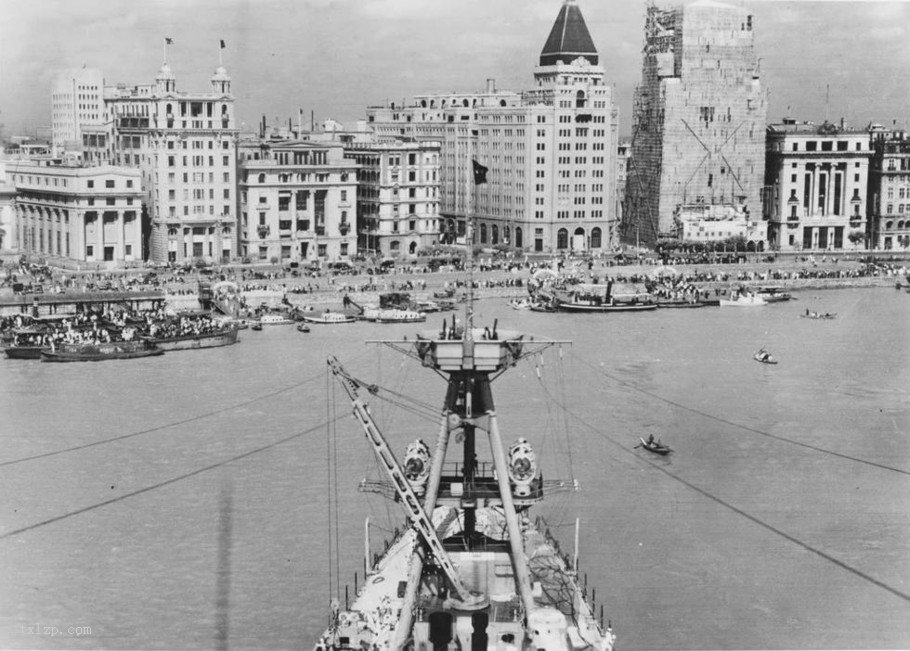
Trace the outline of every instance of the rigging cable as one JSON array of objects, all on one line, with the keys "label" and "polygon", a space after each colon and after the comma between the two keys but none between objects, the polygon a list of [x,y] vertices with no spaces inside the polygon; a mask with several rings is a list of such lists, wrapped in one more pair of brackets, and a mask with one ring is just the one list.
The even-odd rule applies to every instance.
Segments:
[{"label": "rigging cable", "polygon": [[[333,570],[334,566],[333,559],[335,548],[333,541],[332,495],[331,490],[332,483],[331,442],[330,420],[331,414],[331,399],[326,399],[326,406],[326,474],[327,529],[327,546],[329,558],[328,566],[329,582],[329,591],[330,599],[337,595],[333,592],[334,578]],[[327,366],[325,370],[326,378],[326,391],[327,397],[331,395],[332,371]]]},{"label": "rigging cable", "polygon": [[0,467],[3,467],[77,451],[108,443],[124,440],[134,437],[159,431],[197,421],[236,409],[282,394],[300,387],[321,377],[321,372],[306,379],[283,388],[224,407],[183,419],[174,421],[150,428],[134,432],[71,447],[0,462]]},{"label": "rigging cable", "polygon": [[830,450],[771,433],[712,414],[680,403],[638,386],[597,367],[590,362],[576,355],[577,359],[583,364],[598,373],[615,381],[620,385],[681,409],[721,423],[725,424],[769,438],[851,461],[910,476],[910,471],[880,463],[856,457]]},{"label": "rigging cable", "polygon": [[179,476],[106,500],[59,515],[24,527],[0,534],[0,540],[10,538],[32,530],[76,516],[139,495],[168,486],[175,483],[221,467],[271,449],[319,430],[324,427],[325,423],[324,422],[254,449]]},{"label": "rigging cable", "polygon": [[595,427],[573,412],[569,411],[565,405],[560,405],[561,408],[567,410],[570,415],[601,438],[613,444],[640,462],[646,464],[701,495],[745,518],[757,525],[826,560],[852,574],[875,585],[904,600],[910,602],[910,594],[901,591],[828,554],[820,549],[816,548],[758,518],[700,487],[688,481],[659,464],[641,457],[628,448]]},{"label": "rigging cable", "polygon": [[334,502],[333,507],[335,539],[335,585],[338,592],[337,597],[340,598],[340,537],[339,514],[338,485],[338,474],[337,453],[338,447],[336,423],[338,419],[336,397],[336,383],[330,379],[331,385],[331,400],[330,402],[332,411],[330,415],[331,419],[328,426],[331,428],[332,446],[332,474],[333,480],[331,488],[333,492],[333,496]]}]

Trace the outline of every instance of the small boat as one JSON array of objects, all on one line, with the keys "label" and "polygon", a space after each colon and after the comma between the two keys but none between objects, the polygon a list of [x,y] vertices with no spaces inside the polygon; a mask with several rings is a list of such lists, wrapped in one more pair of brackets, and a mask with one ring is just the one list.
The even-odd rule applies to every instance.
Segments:
[{"label": "small boat", "polygon": [[800,315],[801,318],[819,319],[835,319],[838,313],[819,313],[814,311],[810,311],[807,309],[805,314]]},{"label": "small boat", "polygon": [[669,454],[672,450],[668,446],[663,444],[658,441],[647,441],[640,437],[640,445],[645,449],[656,454],[663,455]]},{"label": "small boat", "polygon": [[657,307],[663,309],[680,309],[699,308],[707,306],[708,303],[701,301],[671,300],[657,301]]},{"label": "small boat", "polygon": [[106,361],[114,359],[130,359],[153,356],[163,355],[165,351],[154,346],[145,341],[120,341],[96,344],[71,344],[63,343],[41,353],[42,361],[54,362]]},{"label": "small boat", "polygon": [[349,323],[355,322],[355,318],[339,312],[326,312],[320,315],[304,315],[303,320],[308,323],[314,324],[329,325]]},{"label": "small boat", "polygon": [[768,303],[780,302],[787,301],[792,299],[792,295],[778,287],[770,286],[765,286],[758,289],[756,293]]},{"label": "small boat", "polygon": [[745,307],[766,305],[767,301],[757,294],[746,292],[747,293],[734,292],[730,299],[722,299],[718,302],[720,306],[745,306]]},{"label": "small boat", "polygon": [[414,323],[426,321],[426,315],[412,310],[389,309],[385,309],[379,311],[376,315],[375,322],[380,323]]},{"label": "small boat", "polygon": [[278,314],[265,314],[259,320],[259,324],[262,326],[287,325],[291,325],[295,323],[294,320],[286,316]]},{"label": "small boat", "polygon": [[509,304],[512,308],[516,310],[531,310],[532,301],[528,299],[514,299],[509,302]]},{"label": "small boat", "polygon": [[262,331],[263,327],[261,323],[257,321],[255,323],[254,321],[250,327],[253,331]]},{"label": "small boat", "polygon": [[42,351],[51,349],[47,346],[43,345],[11,345],[3,349],[7,357],[11,359],[40,359]]},{"label": "small boat", "polygon": [[762,350],[753,355],[753,359],[761,363],[768,364],[778,364],[778,361],[774,359],[772,355],[766,351]]},{"label": "small boat", "polygon": [[298,332],[305,333],[309,333],[310,331],[310,327],[305,323],[299,323],[296,328]]}]

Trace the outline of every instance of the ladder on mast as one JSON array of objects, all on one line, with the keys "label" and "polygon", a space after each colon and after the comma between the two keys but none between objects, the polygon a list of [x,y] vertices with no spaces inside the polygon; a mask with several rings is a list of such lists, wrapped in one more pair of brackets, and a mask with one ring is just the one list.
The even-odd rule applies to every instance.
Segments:
[{"label": "ladder on mast", "polygon": [[389,446],[358,393],[358,382],[349,375],[334,356],[328,358],[328,364],[351,400],[354,414],[371,444],[381,464],[390,478],[395,490],[408,512],[410,519],[429,549],[436,562],[445,574],[453,590],[465,606],[478,603],[478,598],[469,591],[460,578],[454,565],[445,550],[428,515],[423,508]]}]

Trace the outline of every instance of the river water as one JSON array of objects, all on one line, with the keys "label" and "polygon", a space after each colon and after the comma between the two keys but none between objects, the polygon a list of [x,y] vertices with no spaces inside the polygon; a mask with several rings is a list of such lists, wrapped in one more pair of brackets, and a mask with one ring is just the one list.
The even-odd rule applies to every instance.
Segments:
[{"label": "river water", "polygon": [[[581,520],[580,567],[625,649],[910,648],[910,296],[892,289],[801,291],[797,301],[758,308],[713,308],[596,316],[514,312],[500,299],[479,303],[477,320],[574,343],[520,364],[493,383],[504,441],[525,436],[538,451],[545,478],[577,478],[580,491],[557,494],[537,510],[571,551],[575,517]],[[351,372],[439,409],[444,383],[420,364],[363,340],[401,337],[416,330],[411,326],[357,324],[312,329],[310,335],[280,327],[242,334],[238,346],[130,361],[66,365],[0,360],[0,647],[45,648],[309,648],[326,623],[330,598],[363,571],[365,517],[370,516],[371,552],[381,551],[386,531],[404,520],[399,505],[356,490],[361,477],[380,477],[364,437],[349,416],[349,404],[326,372],[325,355],[335,353]],[[373,411],[397,452],[417,436],[432,442],[438,424],[374,400]],[[638,438],[652,432],[675,449],[666,459],[634,448]],[[764,345],[782,362],[777,367],[755,363],[751,354]],[[805,309],[838,312],[830,322],[798,318]]]}]

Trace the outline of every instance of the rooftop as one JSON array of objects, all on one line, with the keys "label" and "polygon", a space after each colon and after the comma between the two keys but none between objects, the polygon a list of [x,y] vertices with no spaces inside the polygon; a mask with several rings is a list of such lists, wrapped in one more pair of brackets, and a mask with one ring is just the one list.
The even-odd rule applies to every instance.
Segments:
[{"label": "rooftop", "polygon": [[769,134],[817,135],[824,136],[853,135],[868,135],[867,129],[859,129],[846,126],[842,120],[840,124],[837,124],[826,121],[821,124],[816,124],[810,121],[805,121],[800,123],[793,119],[789,118],[784,118],[782,122],[768,125],[767,130]]},{"label": "rooftop", "polygon": [[540,56],[540,66],[547,66],[556,65],[557,61],[561,60],[565,63],[569,63],[573,60],[580,57],[587,59],[590,64],[594,65],[598,64],[598,54],[581,12],[574,0],[565,0],[548,37]]}]

